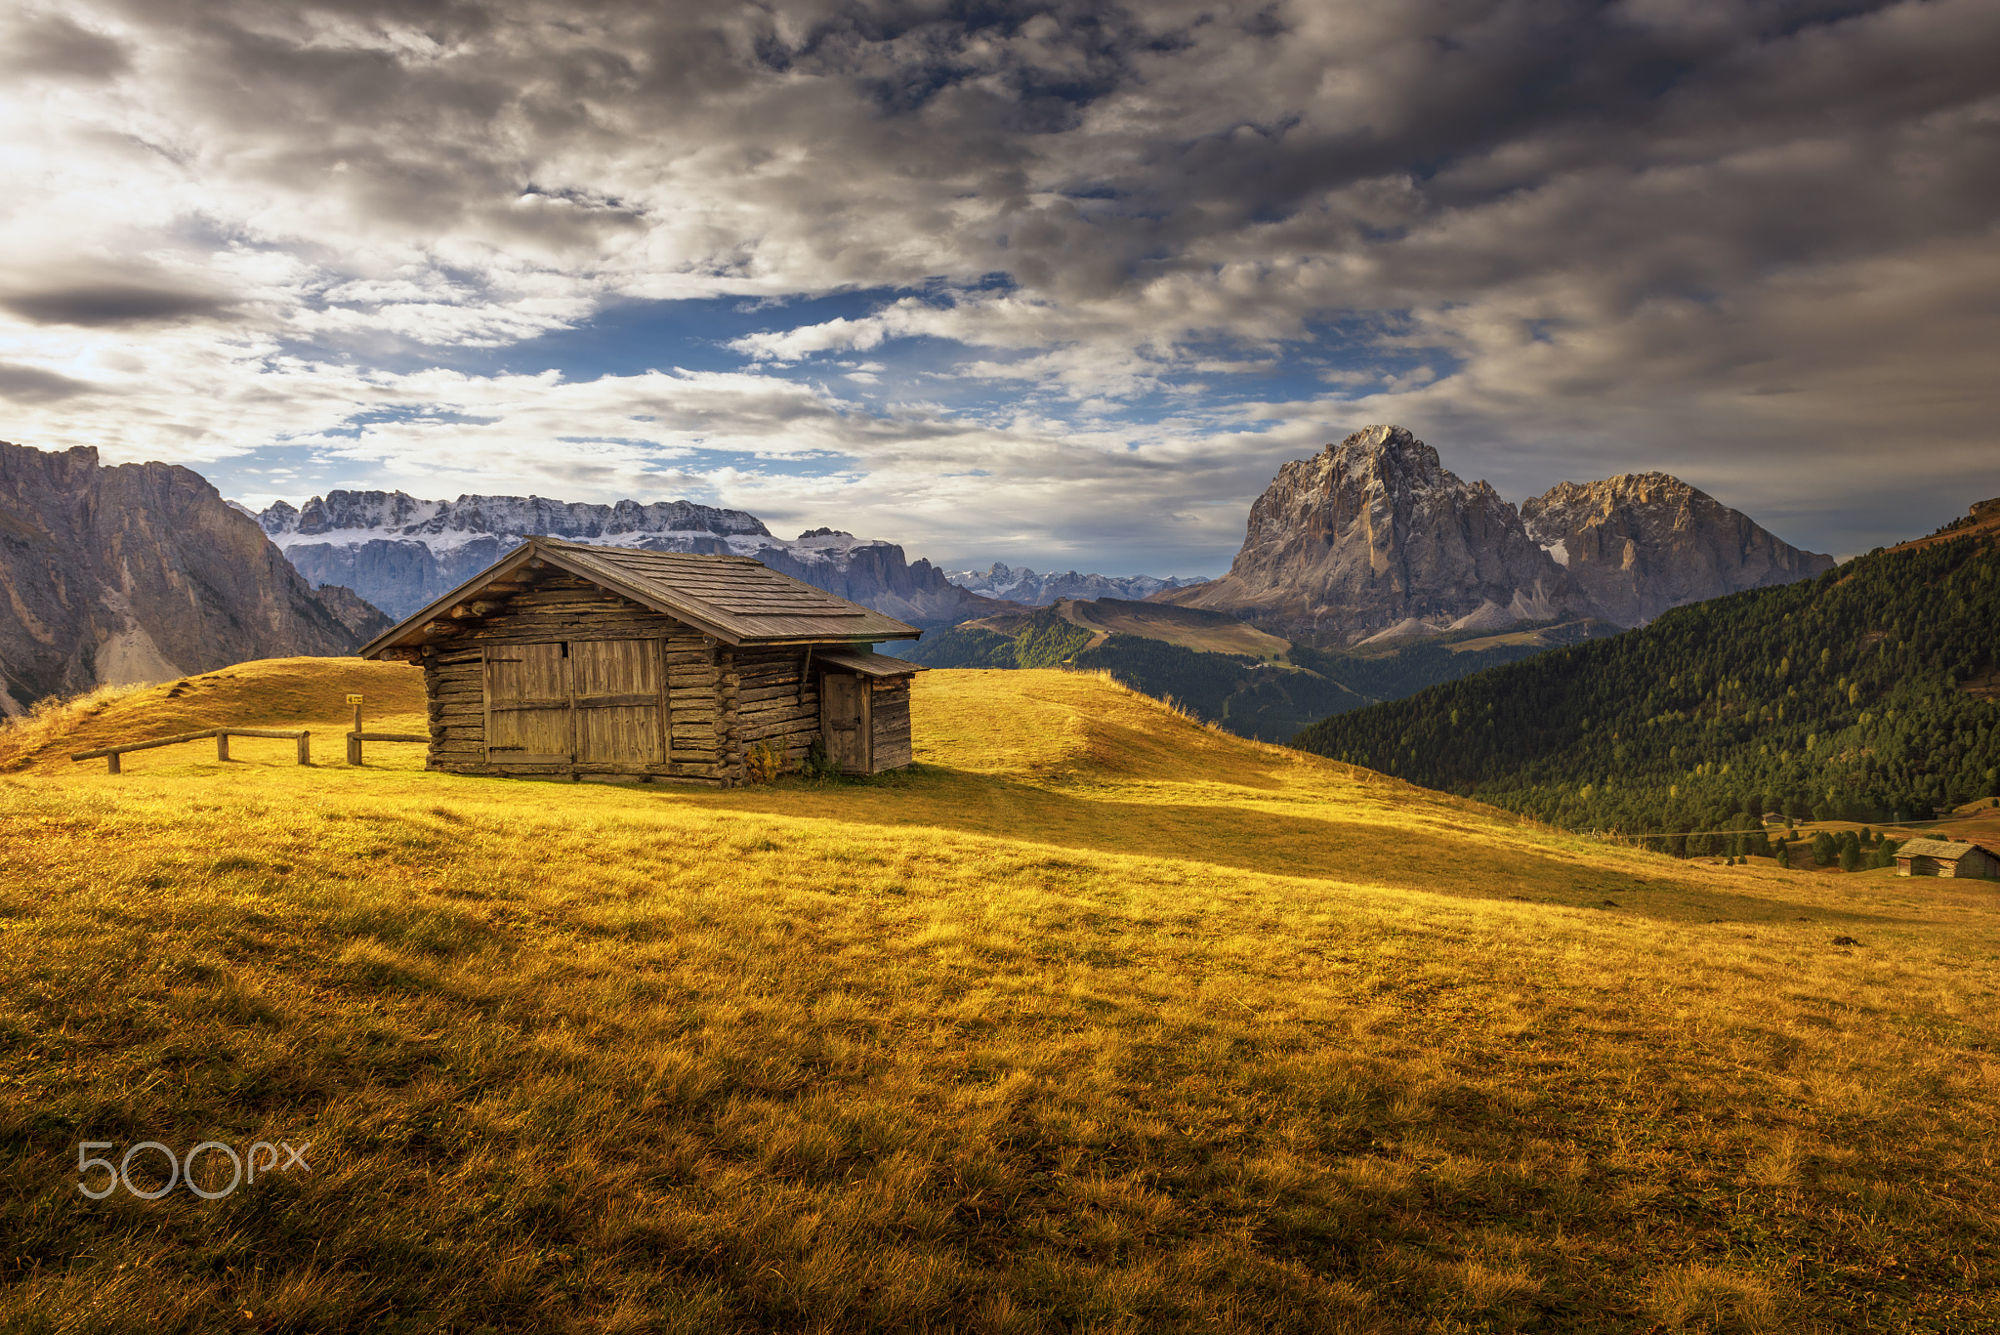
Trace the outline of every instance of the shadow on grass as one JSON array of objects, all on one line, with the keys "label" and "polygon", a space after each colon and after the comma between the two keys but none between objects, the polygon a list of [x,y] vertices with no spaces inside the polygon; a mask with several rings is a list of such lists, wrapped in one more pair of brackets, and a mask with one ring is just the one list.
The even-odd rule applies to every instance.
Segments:
[{"label": "shadow on grass", "polygon": [[1271,812],[1246,805],[1165,803],[1086,796],[1003,776],[928,766],[886,779],[818,785],[798,782],[730,792],[674,794],[707,807],[896,828],[931,828],[1108,853],[1182,860],[1264,874],[1364,884],[1483,900],[1518,900],[1690,923],[1790,921],[1803,912],[1822,923],[1885,923],[1883,914],[1782,901],[1695,885],[1679,878],[1595,867],[1563,854],[1510,841],[1481,843],[1479,830],[1432,825],[1449,811],[1427,811],[1406,821],[1365,817],[1333,819]]}]

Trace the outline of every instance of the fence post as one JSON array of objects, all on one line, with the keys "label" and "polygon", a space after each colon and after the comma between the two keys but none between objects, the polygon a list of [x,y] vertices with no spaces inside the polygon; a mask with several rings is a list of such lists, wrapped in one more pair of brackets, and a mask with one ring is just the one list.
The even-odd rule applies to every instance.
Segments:
[{"label": "fence post", "polygon": [[310,733],[302,730],[297,740],[297,763],[302,766],[307,766],[311,765],[310,748]]},{"label": "fence post", "polygon": [[106,757],[108,762],[108,773],[115,775],[122,773],[120,753],[112,752]]},{"label": "fence post", "polygon": [[227,762],[230,758],[228,732],[219,730],[215,733],[218,761]]},{"label": "fence post", "polygon": [[357,694],[347,696],[347,702],[353,705],[353,728],[347,740],[347,763],[352,766],[361,766],[363,762],[361,734],[363,725],[362,716],[362,696]]}]

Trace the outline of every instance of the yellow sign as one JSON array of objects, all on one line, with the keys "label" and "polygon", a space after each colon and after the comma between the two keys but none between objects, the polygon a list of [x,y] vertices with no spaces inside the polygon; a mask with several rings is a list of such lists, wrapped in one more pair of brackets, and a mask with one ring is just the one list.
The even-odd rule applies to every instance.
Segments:
[{"label": "yellow sign", "polygon": [[350,705],[357,705],[363,703],[363,696],[358,694],[351,694],[346,696],[346,703]]}]

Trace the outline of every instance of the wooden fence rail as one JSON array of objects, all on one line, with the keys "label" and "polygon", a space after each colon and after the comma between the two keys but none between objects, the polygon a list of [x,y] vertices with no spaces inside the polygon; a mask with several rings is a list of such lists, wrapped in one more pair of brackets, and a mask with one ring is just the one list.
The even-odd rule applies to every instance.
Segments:
[{"label": "wooden fence rail", "polygon": [[229,761],[229,737],[291,739],[297,742],[297,764],[310,765],[310,733],[306,730],[280,730],[222,727],[179,734],[163,738],[76,753],[71,756],[73,763],[102,757],[108,761],[108,773],[121,774],[121,756],[129,752],[156,748],[209,738],[216,739],[218,760]]},{"label": "wooden fence rail", "polygon": [[362,742],[411,743],[429,743],[432,739],[429,734],[414,734],[375,732],[363,732],[358,730],[347,733],[347,763],[358,766],[362,764]]}]

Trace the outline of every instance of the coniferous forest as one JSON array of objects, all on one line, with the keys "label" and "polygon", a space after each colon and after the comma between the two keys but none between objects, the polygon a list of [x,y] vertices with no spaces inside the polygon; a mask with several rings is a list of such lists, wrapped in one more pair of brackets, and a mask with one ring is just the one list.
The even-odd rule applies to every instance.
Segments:
[{"label": "coniferous forest", "polygon": [[1572,828],[1671,834],[1752,826],[1765,811],[1802,819],[1913,820],[2000,789],[2000,544],[1970,536],[1952,543],[1874,552],[1802,583],[1748,592],[1672,610],[1648,626],[1436,686],[1411,697],[1327,718],[1299,733],[1296,746]]}]

